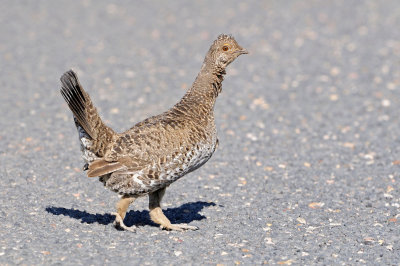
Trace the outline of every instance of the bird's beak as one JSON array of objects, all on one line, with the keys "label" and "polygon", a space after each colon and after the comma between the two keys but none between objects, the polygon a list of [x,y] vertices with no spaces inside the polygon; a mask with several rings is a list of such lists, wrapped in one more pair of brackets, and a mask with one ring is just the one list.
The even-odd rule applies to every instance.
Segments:
[{"label": "bird's beak", "polygon": [[244,54],[248,54],[249,52],[245,49],[243,48],[235,52],[238,53],[240,55]]}]

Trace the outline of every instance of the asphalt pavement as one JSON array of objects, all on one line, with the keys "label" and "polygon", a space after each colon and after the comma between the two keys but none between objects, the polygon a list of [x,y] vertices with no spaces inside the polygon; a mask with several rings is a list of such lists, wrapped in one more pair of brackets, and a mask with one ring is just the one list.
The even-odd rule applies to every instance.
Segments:
[{"label": "asphalt pavement", "polygon": [[[130,265],[239,264],[400,265],[400,125],[399,116],[400,94],[400,6],[398,1],[299,1],[117,1],[0,1],[0,264]],[[66,70],[74,69],[107,124],[120,132],[145,118],[166,110],[179,100],[195,79],[209,46],[220,33],[231,33],[251,54],[239,57],[229,68],[214,111],[220,140],[218,150],[207,164],[171,185],[162,203],[166,214],[174,223],[187,223],[199,227],[198,231],[174,232],[160,230],[149,218],[147,197],[138,199],[127,213],[126,224],[140,227],[136,233],[115,230],[112,224],[117,194],[107,190],[96,178],[87,178],[82,170],[78,138],[71,114],[59,92],[59,78]]]}]

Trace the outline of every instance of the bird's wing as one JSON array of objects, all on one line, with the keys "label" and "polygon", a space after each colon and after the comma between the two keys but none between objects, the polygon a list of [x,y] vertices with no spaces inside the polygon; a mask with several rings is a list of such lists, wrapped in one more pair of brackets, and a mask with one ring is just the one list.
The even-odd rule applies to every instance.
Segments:
[{"label": "bird's wing", "polygon": [[[156,164],[164,164],[175,158],[183,146],[179,141],[172,141],[165,137],[166,132],[171,136],[179,136],[178,140],[183,140],[185,136],[180,136],[182,133],[172,127],[170,121],[168,125],[160,124],[155,127],[155,122],[159,117],[151,117],[142,122],[137,124],[131,129],[119,135],[108,148],[107,152],[104,157],[89,163],[87,177],[95,177],[115,172],[124,173],[130,173],[152,168]],[[174,121],[179,125],[179,122]],[[162,133],[164,131],[164,137]]]},{"label": "bird's wing", "polygon": [[90,163],[89,164],[87,175],[89,177],[95,177],[105,175],[113,172],[120,171],[138,171],[142,169],[148,165],[148,162],[138,158],[134,158],[126,156],[122,157],[115,161],[106,161],[103,157],[103,159],[96,160]]}]

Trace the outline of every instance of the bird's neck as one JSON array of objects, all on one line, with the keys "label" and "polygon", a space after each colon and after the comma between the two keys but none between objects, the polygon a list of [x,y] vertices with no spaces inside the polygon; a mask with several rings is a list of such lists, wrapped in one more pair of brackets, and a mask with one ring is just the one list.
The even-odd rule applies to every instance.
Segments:
[{"label": "bird's neck", "polygon": [[217,97],[222,90],[222,83],[225,73],[225,69],[220,69],[210,66],[205,63],[202,67],[200,72],[194,82],[192,86],[187,92],[181,100],[176,106],[184,106],[188,108],[188,112],[202,116],[205,116],[212,113],[215,103]]}]

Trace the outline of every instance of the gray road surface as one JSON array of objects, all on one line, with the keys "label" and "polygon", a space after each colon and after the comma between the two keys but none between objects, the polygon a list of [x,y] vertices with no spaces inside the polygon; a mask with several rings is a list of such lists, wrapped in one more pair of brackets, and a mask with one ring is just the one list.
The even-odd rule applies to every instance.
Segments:
[{"label": "gray road surface", "polygon": [[[117,2],[86,0],[82,1],[0,1],[0,8],[0,244],[0,264],[65,264],[69,265],[108,264],[263,264],[377,264],[400,265],[400,123],[399,118],[400,94],[400,5],[398,1],[195,1],[167,1]],[[146,198],[139,199],[129,211],[126,224],[140,226],[136,234],[115,230],[112,225],[116,196],[95,179],[87,178],[80,169],[82,165],[76,131],[70,113],[59,92],[59,76],[71,67],[75,70],[107,123],[118,131],[125,130],[140,120],[163,111],[173,105],[191,84],[200,68],[203,58],[211,43],[219,33],[231,33],[252,54],[241,57],[230,66],[215,109],[220,142],[218,151],[205,166],[175,183],[168,189],[164,202],[165,214],[174,222],[198,226],[201,230],[185,233],[162,231],[149,220]]]}]

